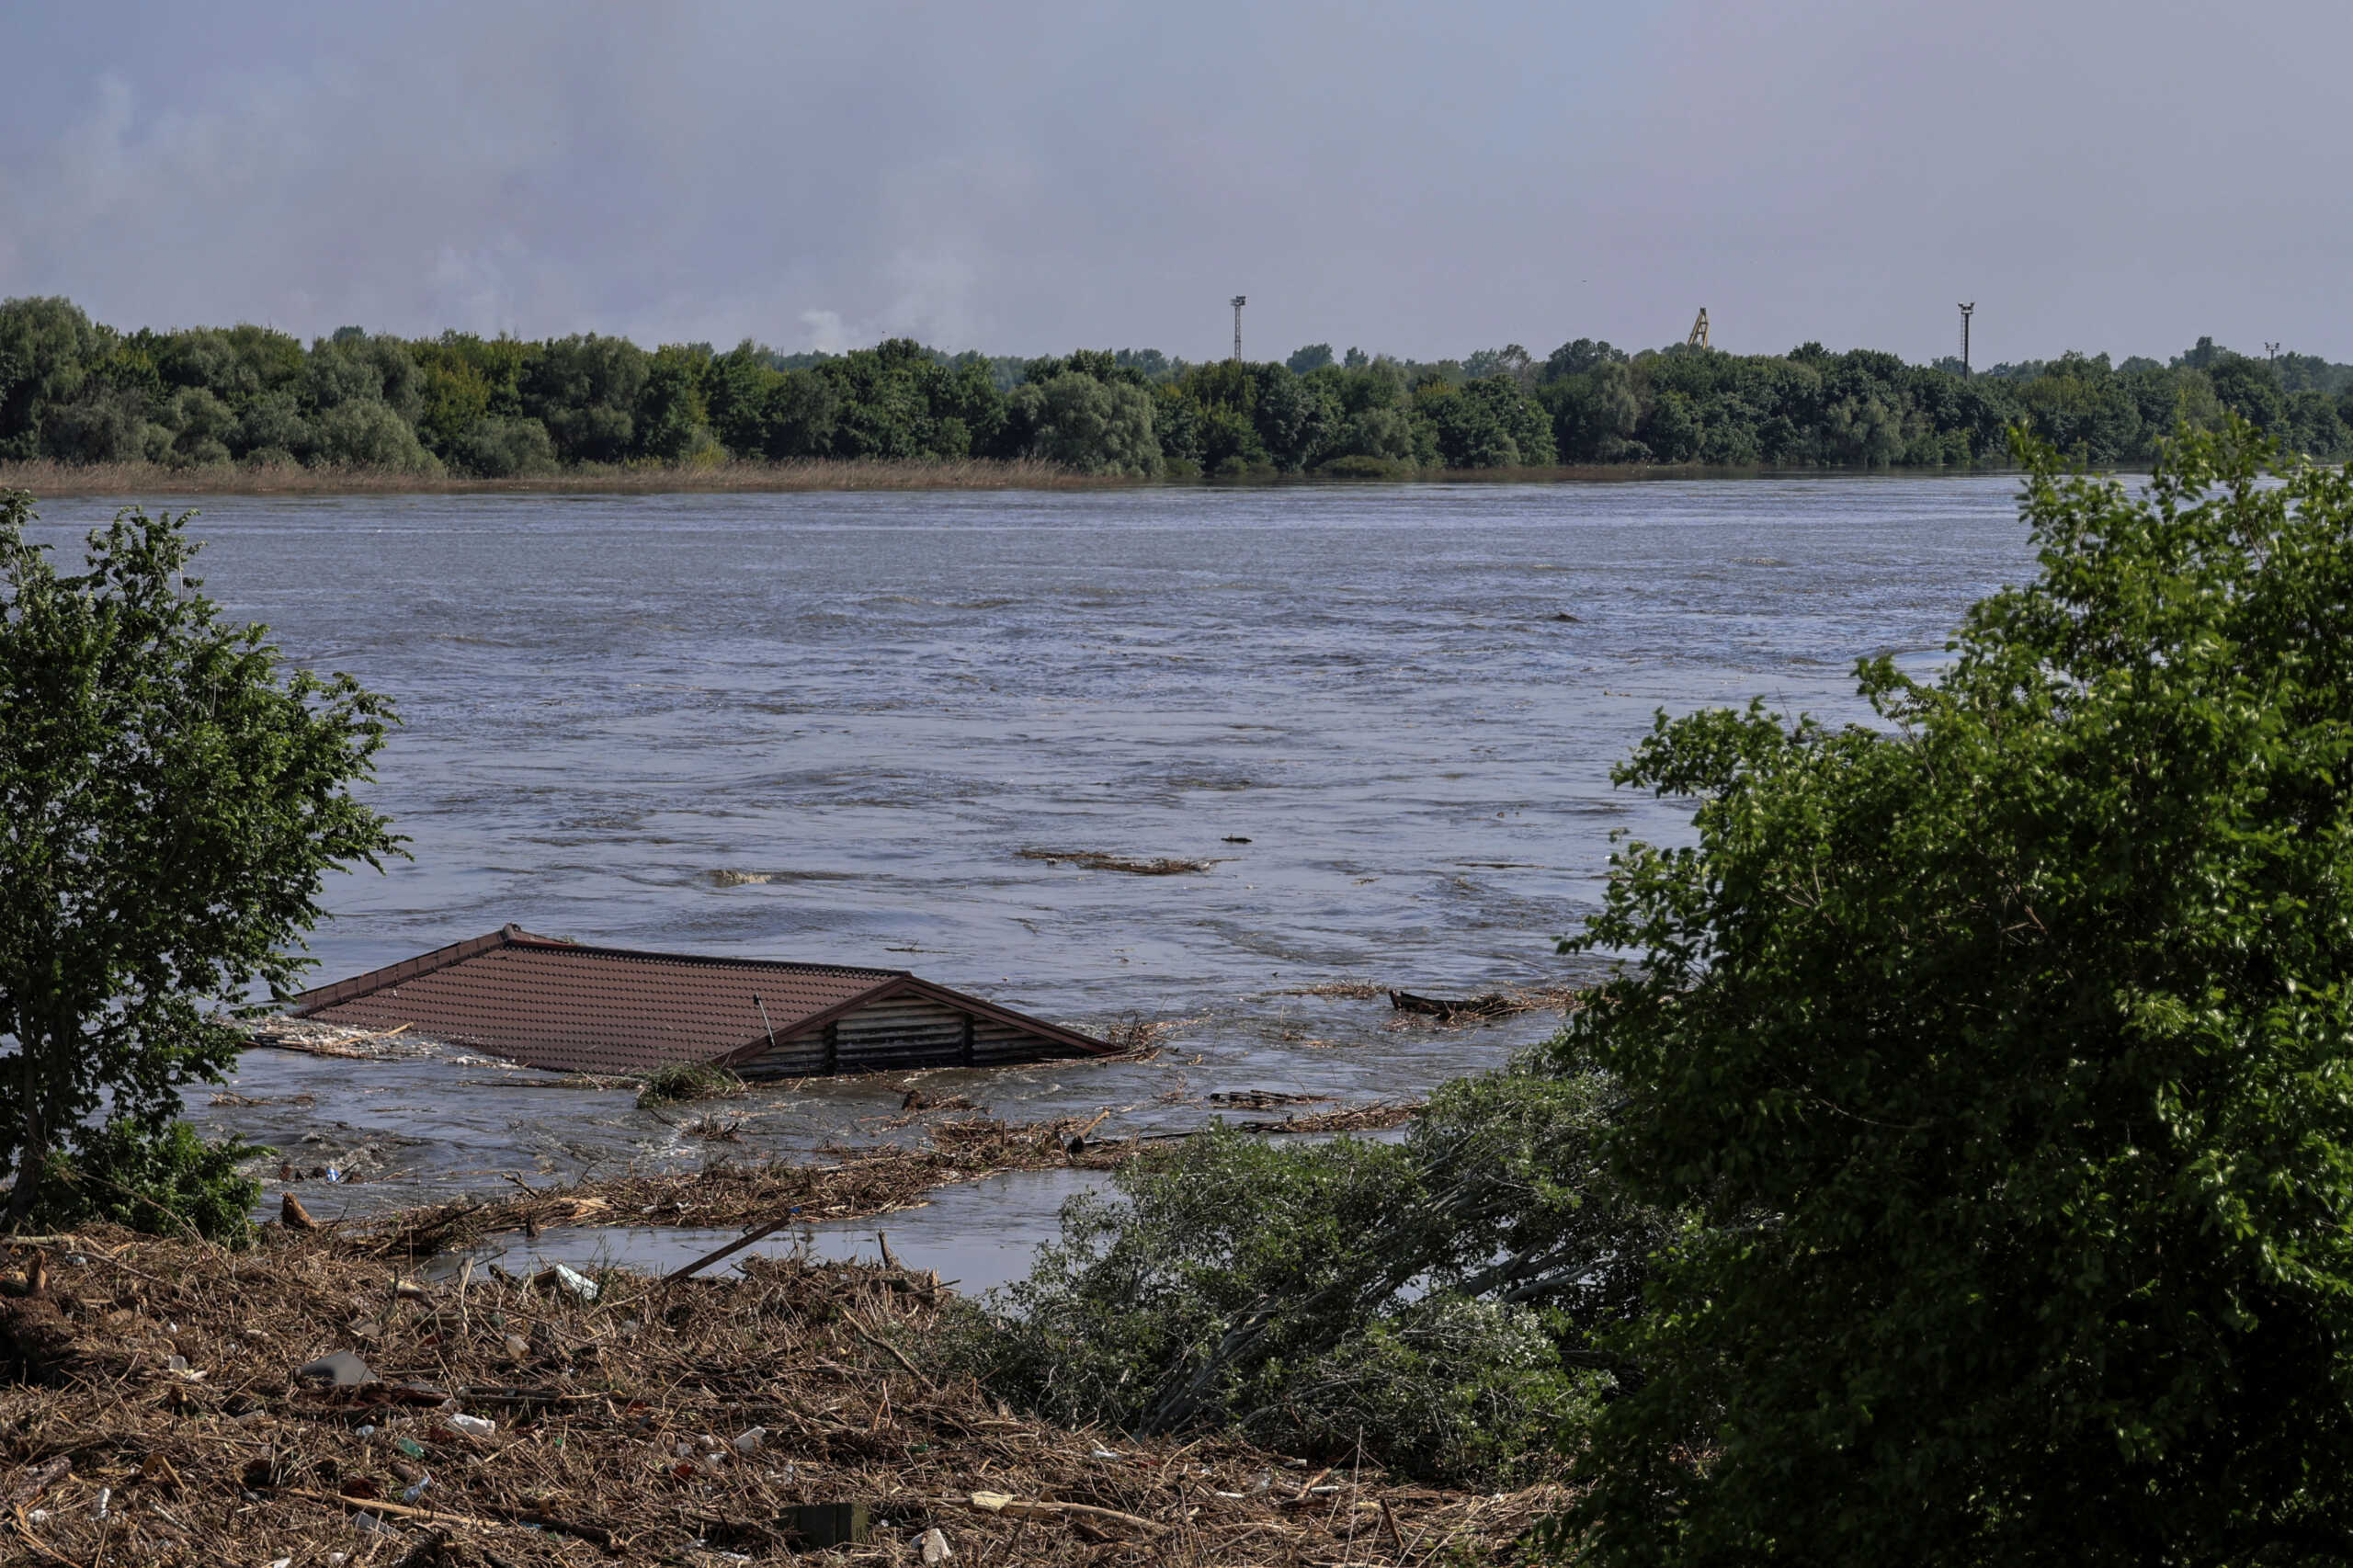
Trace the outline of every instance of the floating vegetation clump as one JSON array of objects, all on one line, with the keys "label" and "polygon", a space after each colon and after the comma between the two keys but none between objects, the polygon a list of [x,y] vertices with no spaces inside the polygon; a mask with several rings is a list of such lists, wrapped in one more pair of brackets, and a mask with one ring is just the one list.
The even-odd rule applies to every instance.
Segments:
[{"label": "floating vegetation clump", "polygon": [[647,1075],[638,1094],[636,1103],[641,1109],[665,1104],[729,1097],[744,1092],[745,1082],[732,1072],[703,1062],[683,1062],[667,1065]]}]

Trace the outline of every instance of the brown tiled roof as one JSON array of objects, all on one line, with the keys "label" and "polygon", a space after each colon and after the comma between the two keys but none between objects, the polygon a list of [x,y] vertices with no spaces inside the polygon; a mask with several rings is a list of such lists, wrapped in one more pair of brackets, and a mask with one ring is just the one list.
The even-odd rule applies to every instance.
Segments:
[{"label": "brown tiled roof", "polygon": [[512,926],[304,994],[296,999],[295,1016],[380,1029],[407,1025],[416,1033],[555,1071],[638,1074],[666,1064],[741,1054],[833,1019],[867,1002],[910,991],[1023,1027],[1086,1052],[1107,1051],[1104,1043],[917,980],[908,971],[647,952],[587,946],[529,934]]}]

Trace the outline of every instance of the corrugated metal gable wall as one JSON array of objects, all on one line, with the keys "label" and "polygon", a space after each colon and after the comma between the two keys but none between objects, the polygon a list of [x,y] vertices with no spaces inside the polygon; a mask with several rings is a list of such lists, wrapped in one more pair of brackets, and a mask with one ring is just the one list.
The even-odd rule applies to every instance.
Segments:
[{"label": "corrugated metal gable wall", "polygon": [[741,1062],[736,1070],[746,1078],[792,1077],[960,1066],[995,1066],[1071,1056],[1071,1047],[1033,1032],[922,996],[902,994],[870,1004],[810,1034],[779,1041],[776,1047]]}]

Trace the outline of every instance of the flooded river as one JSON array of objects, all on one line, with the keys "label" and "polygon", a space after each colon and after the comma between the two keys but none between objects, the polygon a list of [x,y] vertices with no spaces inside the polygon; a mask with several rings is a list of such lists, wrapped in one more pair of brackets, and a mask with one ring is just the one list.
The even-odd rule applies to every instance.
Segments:
[{"label": "flooded river", "polygon": [[[1968,602],[2031,568],[2011,479],[1842,477],[1548,485],[1142,489],[1097,494],[210,498],[200,522],[208,590],[303,658],[394,696],[405,718],[371,795],[409,837],[413,861],[334,881],[313,950],[330,980],[512,923],[603,944],[897,967],[1079,1027],[1181,1019],[1156,1061],[931,1075],[926,1094],[961,1094],[1009,1119],[1113,1108],[1103,1132],[1197,1125],[1211,1093],[1261,1089],[1357,1102],[1419,1093],[1546,1036],[1556,1021],[1541,1012],[1456,1030],[1310,989],[1350,981],[1449,994],[1575,982],[1552,943],[1594,906],[1614,831],[1675,839],[1683,812],[1612,789],[1608,774],[1662,710],[1746,701],[1853,717],[1852,662],[1881,652],[1930,664]],[[198,1119],[360,1179],[298,1186],[321,1216],[600,1171],[755,1155],[866,1135],[900,1103],[897,1082],[838,1082],[653,1116],[619,1093],[542,1086],[545,1075],[462,1058],[357,1064],[254,1051],[221,1107],[195,1093]],[[1198,875],[1139,877],[1023,857],[1051,848],[1214,860]],[[63,545],[112,508],[89,500],[46,504],[41,536]],[[707,1142],[673,1125],[707,1112],[738,1125],[736,1142]]]}]

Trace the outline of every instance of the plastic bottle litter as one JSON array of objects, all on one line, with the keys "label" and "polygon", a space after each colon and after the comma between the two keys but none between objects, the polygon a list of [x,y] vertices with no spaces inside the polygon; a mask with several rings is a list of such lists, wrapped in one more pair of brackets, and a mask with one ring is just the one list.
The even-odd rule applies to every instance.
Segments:
[{"label": "plastic bottle litter", "polygon": [[760,1450],[767,1432],[764,1426],[755,1426],[741,1433],[733,1439],[733,1446],[739,1453],[749,1454]]},{"label": "plastic bottle litter", "polygon": [[94,1506],[93,1517],[102,1521],[108,1517],[110,1502],[112,1494],[110,1488],[101,1487],[97,1494]]},{"label": "plastic bottle litter", "polygon": [[447,1423],[454,1428],[470,1436],[480,1437],[488,1437],[495,1432],[495,1421],[473,1415],[458,1414],[446,1416]]},{"label": "plastic bottle litter", "polygon": [[600,1290],[597,1282],[559,1262],[549,1272],[552,1277],[555,1284],[582,1302],[592,1302],[597,1299]]},{"label": "plastic bottle litter", "polygon": [[415,1503],[432,1483],[432,1476],[428,1471],[402,1492],[402,1498],[404,1503]]}]

